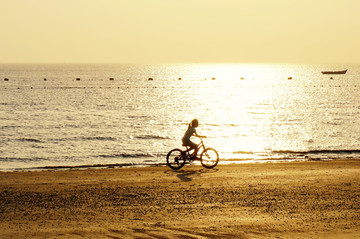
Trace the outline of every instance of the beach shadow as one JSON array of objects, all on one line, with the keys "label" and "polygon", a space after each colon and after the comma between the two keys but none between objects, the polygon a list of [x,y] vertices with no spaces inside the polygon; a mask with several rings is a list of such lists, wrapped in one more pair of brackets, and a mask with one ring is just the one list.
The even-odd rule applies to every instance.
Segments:
[{"label": "beach shadow", "polygon": [[192,169],[184,170],[185,169],[179,170],[167,170],[163,173],[165,173],[169,175],[174,175],[184,182],[188,182],[193,180],[194,178],[199,176],[203,174],[214,173],[218,171],[219,170],[215,168],[211,169],[206,169],[205,168],[196,170]]}]

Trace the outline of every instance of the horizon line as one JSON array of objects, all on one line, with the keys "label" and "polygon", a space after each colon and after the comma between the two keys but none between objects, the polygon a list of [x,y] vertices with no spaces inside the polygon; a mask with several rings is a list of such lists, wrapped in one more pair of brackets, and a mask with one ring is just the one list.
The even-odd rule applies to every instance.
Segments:
[{"label": "horizon line", "polygon": [[0,64],[6,65],[7,64],[17,64],[22,65],[29,64],[27,65],[36,64],[54,64],[73,65],[77,64],[92,65],[90,64],[97,65],[185,65],[208,64],[227,65],[225,64],[232,65],[230,64],[237,65],[275,65],[332,65],[349,64],[351,65],[360,64],[360,62],[307,62],[309,63],[301,62],[225,62],[205,61],[199,62],[201,61],[187,62],[54,62],[51,61],[47,62],[0,62]]}]

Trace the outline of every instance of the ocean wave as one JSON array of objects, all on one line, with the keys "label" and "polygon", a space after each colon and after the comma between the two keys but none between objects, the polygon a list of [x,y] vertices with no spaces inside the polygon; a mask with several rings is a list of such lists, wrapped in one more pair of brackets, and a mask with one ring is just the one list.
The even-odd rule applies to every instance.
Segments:
[{"label": "ocean wave", "polygon": [[226,126],[229,127],[236,127],[240,126],[239,124],[229,123],[221,124],[217,124],[212,123],[208,124],[205,124],[205,126],[218,127]]},{"label": "ocean wave", "polygon": [[118,139],[114,137],[107,137],[99,136],[96,136],[92,137],[80,137],[81,140],[87,140],[92,141],[96,140],[103,141],[117,141]]},{"label": "ocean wave", "polygon": [[120,154],[115,154],[103,155],[105,154],[98,155],[98,157],[107,158],[145,158],[152,157],[156,157],[158,156],[153,154],[147,153],[132,153],[134,154],[128,153],[118,153]]},{"label": "ocean wave", "polygon": [[150,135],[139,135],[141,136],[136,136],[133,138],[138,139],[171,139],[170,137],[166,136]]},{"label": "ocean wave", "polygon": [[101,136],[87,137],[81,136],[83,137],[76,137],[64,138],[48,139],[51,141],[61,142],[66,141],[118,141],[118,138],[112,137],[105,137]]},{"label": "ocean wave", "polygon": [[38,157],[29,158],[15,157],[0,157],[0,162],[36,162],[45,161],[46,159]]},{"label": "ocean wave", "polygon": [[3,129],[8,129],[19,128],[22,126],[13,126],[7,125],[9,126],[0,126],[0,130]]},{"label": "ocean wave", "polygon": [[256,152],[248,151],[236,151],[231,153],[235,154],[256,154]]},{"label": "ocean wave", "polygon": [[242,160],[246,158],[259,159],[265,159],[267,160],[272,158],[277,160],[282,159],[280,160],[289,159],[300,159],[306,157],[314,157],[329,158],[339,157],[343,155],[347,157],[352,157],[349,155],[358,156],[360,153],[360,149],[346,150],[348,149],[333,150],[322,149],[318,150],[310,150],[306,151],[286,150],[261,151],[257,152],[249,151],[236,151],[232,152],[228,158],[237,158],[238,160],[239,154],[244,156],[241,157]]},{"label": "ocean wave", "polygon": [[43,143],[43,141],[37,139],[31,138],[19,138],[21,139],[17,139],[17,141],[26,142],[32,142],[39,143]]},{"label": "ocean wave", "polygon": [[300,151],[284,150],[272,151],[272,153],[279,154],[299,154],[303,155],[310,154],[355,154],[360,153],[360,149],[350,150],[343,149],[339,150],[327,150],[323,149],[325,150],[314,150],[304,151]]},{"label": "ocean wave", "polygon": [[263,115],[266,113],[262,112],[249,111],[248,113],[250,114],[257,115]]},{"label": "ocean wave", "polygon": [[336,121],[338,122],[334,121],[329,121],[324,123],[326,124],[336,126],[345,124],[341,121]]}]

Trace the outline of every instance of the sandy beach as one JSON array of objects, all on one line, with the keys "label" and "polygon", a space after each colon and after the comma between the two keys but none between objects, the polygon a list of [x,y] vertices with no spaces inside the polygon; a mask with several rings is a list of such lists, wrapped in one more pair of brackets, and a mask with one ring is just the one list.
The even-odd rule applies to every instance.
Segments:
[{"label": "sandy beach", "polygon": [[284,163],[247,164],[233,165],[220,165],[211,170],[193,165],[186,165],[181,171],[173,171],[166,167],[130,168],[43,171],[35,172],[0,172],[0,238],[360,238],[360,160],[335,160],[333,161],[315,161]]}]

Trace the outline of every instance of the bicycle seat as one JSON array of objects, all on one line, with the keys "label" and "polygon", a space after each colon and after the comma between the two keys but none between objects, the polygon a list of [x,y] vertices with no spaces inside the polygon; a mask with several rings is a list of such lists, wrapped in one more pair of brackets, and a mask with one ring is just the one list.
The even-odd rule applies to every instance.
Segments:
[{"label": "bicycle seat", "polygon": [[181,145],[186,148],[186,151],[189,151],[190,150],[190,146],[184,145],[185,144]]}]

